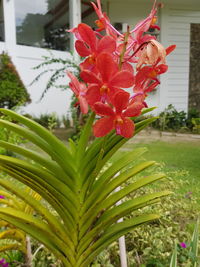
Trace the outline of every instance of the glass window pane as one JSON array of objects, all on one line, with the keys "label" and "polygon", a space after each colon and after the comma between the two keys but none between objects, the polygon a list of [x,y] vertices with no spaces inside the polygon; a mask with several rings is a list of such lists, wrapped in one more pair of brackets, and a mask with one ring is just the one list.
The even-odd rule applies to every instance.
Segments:
[{"label": "glass window pane", "polygon": [[17,35],[17,43],[19,44],[52,49],[61,50],[69,50],[69,35],[66,31],[69,27],[69,0],[36,0],[32,1],[22,0],[15,0],[16,31]]},{"label": "glass window pane", "polygon": [[4,37],[4,22],[3,7],[3,0],[0,0],[0,41],[4,41],[5,40]]},{"label": "glass window pane", "polygon": [[[95,22],[98,18],[95,12],[94,13],[94,9],[91,4],[91,0],[82,0],[81,3],[81,11],[82,15],[81,13],[82,22],[87,24],[93,28],[96,27]],[[95,2],[96,4],[96,1],[92,1]]]}]

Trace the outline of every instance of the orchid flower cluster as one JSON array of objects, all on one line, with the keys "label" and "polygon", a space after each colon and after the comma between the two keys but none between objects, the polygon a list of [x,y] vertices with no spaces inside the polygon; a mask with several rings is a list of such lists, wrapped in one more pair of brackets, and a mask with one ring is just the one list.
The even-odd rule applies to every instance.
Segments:
[{"label": "orchid flower cluster", "polygon": [[[81,83],[71,72],[66,72],[71,80],[69,85],[76,96],[82,113],[84,114],[88,113],[89,108],[102,118],[97,120],[93,126],[93,132],[96,137],[101,137],[107,135],[111,130],[115,129],[117,134],[129,139],[133,136],[135,127],[132,118],[140,115],[143,108],[147,106],[145,99],[151,91],[155,89],[160,83],[158,76],[166,72],[168,68],[165,60],[166,56],[176,48],[174,44],[165,49],[156,39],[156,37],[146,33],[150,29],[155,28],[159,30],[159,26],[156,23],[156,14],[158,6],[155,2],[151,11],[148,17],[137,24],[132,31],[127,27],[127,33],[121,33],[114,28],[106,14],[102,12],[100,0],[97,0],[97,4],[91,2],[98,17],[96,21],[97,29],[94,30],[89,26],[83,23],[79,24],[77,27],[70,30],[76,37],[75,47],[79,55],[85,59],[80,65],[80,71]],[[132,88],[133,93],[131,94],[126,90]]]}]

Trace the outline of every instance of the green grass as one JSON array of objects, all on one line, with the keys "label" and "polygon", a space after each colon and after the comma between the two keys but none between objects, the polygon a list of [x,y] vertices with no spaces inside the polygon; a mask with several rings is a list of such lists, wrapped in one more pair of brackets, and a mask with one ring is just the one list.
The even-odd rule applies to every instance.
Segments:
[{"label": "green grass", "polygon": [[144,144],[133,144],[127,143],[123,148],[127,150],[132,149],[135,147],[147,147],[148,151],[143,157],[147,160],[154,160],[163,165],[162,171],[166,173],[173,179],[173,173],[178,171],[183,174],[179,176],[175,175],[175,179],[183,179],[188,180],[188,187],[184,186],[183,188],[180,188],[179,192],[185,193],[190,192],[197,198],[200,204],[200,144],[197,142],[193,143],[185,142],[178,142],[174,143],[157,141],[152,143]]}]

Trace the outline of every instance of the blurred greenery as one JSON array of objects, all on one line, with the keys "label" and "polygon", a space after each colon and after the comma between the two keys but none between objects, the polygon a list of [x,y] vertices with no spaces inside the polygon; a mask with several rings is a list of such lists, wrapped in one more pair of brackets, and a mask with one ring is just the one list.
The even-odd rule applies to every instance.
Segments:
[{"label": "blurred greenery", "polygon": [[11,109],[11,108],[24,105],[30,102],[30,97],[22,81],[21,80],[19,75],[9,56],[5,53],[0,54],[0,89],[1,87],[0,94],[0,107],[3,108],[7,108]]}]

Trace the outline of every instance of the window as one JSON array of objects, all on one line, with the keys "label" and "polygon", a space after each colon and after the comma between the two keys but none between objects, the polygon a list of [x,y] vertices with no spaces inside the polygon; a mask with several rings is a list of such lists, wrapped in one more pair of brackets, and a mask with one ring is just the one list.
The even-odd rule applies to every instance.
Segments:
[{"label": "window", "polygon": [[23,0],[15,0],[15,10],[16,24],[17,44],[39,47],[52,49],[64,51],[69,50],[69,35],[66,31],[69,27],[69,0],[35,0],[31,1]]},{"label": "window", "polygon": [[[82,22],[87,24],[92,27],[96,27],[95,22],[98,18],[95,12],[90,0],[82,0],[81,3],[81,18]],[[95,2],[96,4],[96,1],[92,1]]]},{"label": "window", "polygon": [[4,37],[4,22],[3,7],[3,0],[0,0],[0,41],[4,41],[5,40]]}]

